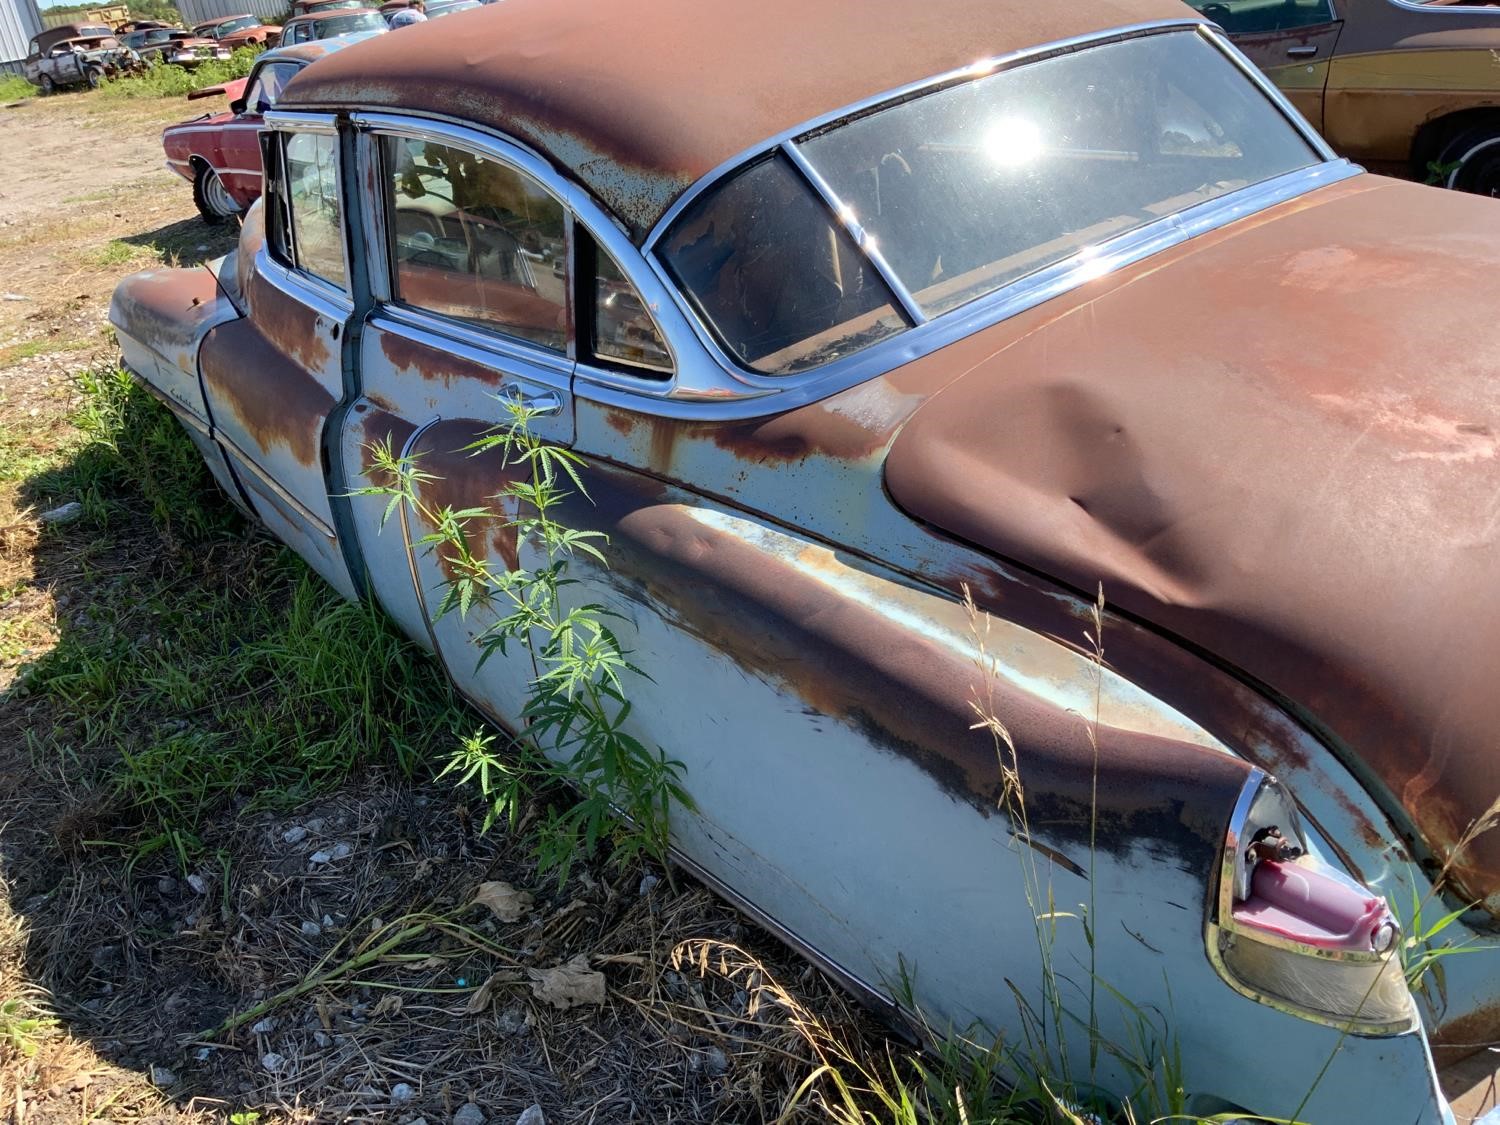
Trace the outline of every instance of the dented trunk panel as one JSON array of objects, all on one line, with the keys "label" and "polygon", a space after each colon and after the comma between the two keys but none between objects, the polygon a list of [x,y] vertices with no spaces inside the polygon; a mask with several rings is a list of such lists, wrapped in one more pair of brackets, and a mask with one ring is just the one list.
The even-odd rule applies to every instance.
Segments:
[{"label": "dented trunk panel", "polygon": [[[610,566],[603,570],[580,560],[566,595],[574,602],[598,600],[621,616],[612,623],[652,679],[631,677],[629,733],[682,759],[697,810],[674,817],[675,844],[717,879],[766,909],[797,938],[847,974],[889,992],[902,977],[913,979],[930,1027],[1024,1036],[1016,1001],[1038,1006],[1043,968],[1034,926],[1041,887],[1066,911],[1094,896],[1129,925],[1101,928],[1093,954],[1100,979],[1116,987],[1169,975],[1178,1006],[1160,1014],[1176,1036],[1195,1045],[1184,1081],[1265,1113],[1291,1116],[1303,1091],[1318,1087],[1303,1119],[1437,1121],[1434,1079],[1421,1035],[1339,1042],[1338,1031],[1286,1018],[1231,991],[1202,957],[1205,881],[1247,766],[1198,725],[1106,669],[1099,669],[1100,707],[1092,707],[1095,666],[1083,643],[1083,620],[1056,639],[996,615],[971,618],[956,598],[752,516],[627,471],[596,464],[587,473],[593,503],[570,504],[565,523],[610,534]],[[1029,837],[1001,807],[1003,750],[975,724],[975,699],[1006,719],[1026,797]],[[1131,1042],[1132,1010],[1108,1000],[1099,1007],[1099,1028],[1110,1042]],[[1280,1075],[1268,1085],[1261,1068],[1242,1066],[1244,1044],[1275,1036]],[[1086,963],[1091,955],[1076,924],[1056,929],[1053,964]],[[1091,852],[1089,810],[1095,765],[1090,726],[1097,737],[1099,813]],[[1104,1059],[1097,1078],[1107,1088],[1129,1082],[1124,1067]],[[981,642],[999,664],[990,692],[977,666]],[[1380,1072],[1381,1091],[1354,1077]],[[1335,1063],[1321,1086],[1316,1073],[1332,1055]],[[1075,1058],[1089,1050],[1079,1033]]]},{"label": "dented trunk panel", "polygon": [[1112,604],[1190,642],[1262,683],[1320,731],[1355,773],[1390,801],[1467,891],[1500,914],[1500,836],[1490,833],[1456,856],[1457,839],[1496,799],[1495,740],[1500,718],[1489,676],[1500,645],[1500,507],[1500,333],[1476,301],[1500,265],[1500,226],[1486,222],[1490,202],[1379,180],[1376,187],[1223,240],[1215,254],[1188,255],[1103,285],[1033,336],[983,332],[949,351],[963,375],[918,411],[892,448],[885,476],[892,495],[911,515],[990,551],[1089,590],[1101,581]]}]

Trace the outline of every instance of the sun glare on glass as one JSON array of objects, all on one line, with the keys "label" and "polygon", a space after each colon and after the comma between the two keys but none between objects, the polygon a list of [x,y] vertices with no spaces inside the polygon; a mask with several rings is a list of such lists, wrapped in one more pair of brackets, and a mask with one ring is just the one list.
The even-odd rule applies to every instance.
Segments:
[{"label": "sun glare on glass", "polygon": [[1042,133],[1035,123],[1024,118],[1008,117],[999,119],[984,133],[982,143],[985,154],[995,164],[1008,167],[1020,166],[1036,159],[1044,149]]}]

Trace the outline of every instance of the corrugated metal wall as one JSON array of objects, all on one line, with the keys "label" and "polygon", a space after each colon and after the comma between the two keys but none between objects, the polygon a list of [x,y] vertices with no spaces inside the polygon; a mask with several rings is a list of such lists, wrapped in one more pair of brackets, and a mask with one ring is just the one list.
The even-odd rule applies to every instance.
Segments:
[{"label": "corrugated metal wall", "polygon": [[[187,26],[210,19],[243,14],[254,14],[267,23],[278,23],[290,6],[290,0],[178,0],[176,6]],[[0,0],[2,4],[8,0]]]},{"label": "corrugated metal wall", "polygon": [[0,0],[0,70],[20,72],[19,64],[26,57],[30,40],[42,30],[42,22],[35,0]]}]

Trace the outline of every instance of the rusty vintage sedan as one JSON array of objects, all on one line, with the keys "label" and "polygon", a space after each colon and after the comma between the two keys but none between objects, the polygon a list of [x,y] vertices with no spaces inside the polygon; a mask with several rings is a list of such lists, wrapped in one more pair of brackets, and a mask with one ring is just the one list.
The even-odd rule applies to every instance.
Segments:
[{"label": "rusty vintage sedan", "polygon": [[[1124,1097],[1162,1051],[1179,1053],[1191,1111],[1348,1123],[1451,1121],[1430,1046],[1500,1039],[1500,835],[1481,831],[1500,783],[1500,336],[1492,295],[1500,261],[1500,205],[1377,176],[1341,159],[1211,22],[1172,0],[933,0],[929,3],[510,0],[353,46],[303,69],[264,120],[264,198],[246,214],[238,250],[209,269],[151,271],[122,281],[110,312],[130,368],[180,417],[224,488],[347,597],[375,600],[500,725],[516,724],[537,669],[525,648],[477,662],[484,612],[438,614],[447,578],[415,508],[384,524],[373,449],[387,440],[424,470],[423,506],[484,507],[518,470],[467,448],[525,401],[538,434],[583,456],[590,499],[572,498],[565,522],[609,534],[608,569],[576,561],[567,598],[609,605],[647,678],[632,681],[631,733],[683,761],[695,807],[673,821],[680,860],[892,1017],[1028,1042],[1055,992],[1050,1042],[1095,1089]],[[1472,947],[1412,993],[1402,972],[1414,905],[1461,914],[1435,942]],[[482,547],[508,568],[535,564],[540,549],[497,525]],[[1092,921],[1037,923],[1041,885],[1056,910]],[[1004,726],[975,730],[977,704]]]}]

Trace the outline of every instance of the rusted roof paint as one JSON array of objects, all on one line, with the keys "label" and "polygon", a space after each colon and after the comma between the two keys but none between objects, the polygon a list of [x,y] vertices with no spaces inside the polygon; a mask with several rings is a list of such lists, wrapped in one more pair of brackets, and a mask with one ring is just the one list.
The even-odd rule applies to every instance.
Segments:
[{"label": "rusted roof paint", "polygon": [[1362,176],[1355,187],[1313,193],[1319,199],[1225,231],[1094,283],[1038,321],[996,325],[893,376],[935,391],[897,437],[886,465],[889,493],[911,514],[991,552],[1091,591],[1101,580],[1111,603],[1210,652],[1264,685],[1316,725],[1360,774],[1399,802],[1438,859],[1451,859],[1459,886],[1500,914],[1500,833],[1489,833],[1455,856],[1457,840],[1500,794],[1500,696],[1490,683],[1500,636],[1500,336],[1488,297],[1500,263],[1500,230],[1490,201]]},{"label": "rusted roof paint", "polygon": [[936,0],[915,6],[890,0],[766,0],[752,4],[710,0],[508,0],[467,13],[458,26],[439,19],[365,42],[306,69],[283,91],[281,109],[385,109],[443,115],[501,131],[534,148],[590,191],[640,238],[685,188],[729,158],[805,121],[896,88],[1016,50],[1136,23],[1192,16],[1177,0],[1091,0],[1087,3],[1038,4],[1028,0]]}]

